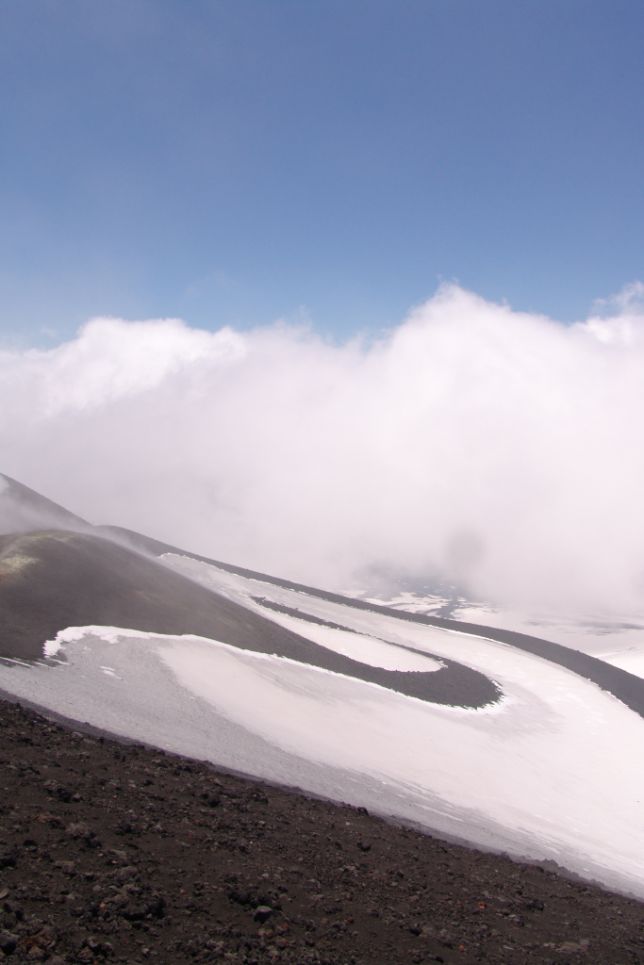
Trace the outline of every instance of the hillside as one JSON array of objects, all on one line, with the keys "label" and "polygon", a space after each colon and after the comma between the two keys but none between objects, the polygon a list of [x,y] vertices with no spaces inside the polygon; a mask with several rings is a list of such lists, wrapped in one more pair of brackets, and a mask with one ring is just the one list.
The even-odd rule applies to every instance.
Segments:
[{"label": "hillside", "polygon": [[[42,528],[0,534],[0,668],[2,745],[0,812],[0,955],[17,961],[102,962],[375,963],[385,962],[632,963],[643,960],[642,904],[559,876],[575,874],[642,897],[642,867],[637,842],[643,783],[633,750],[640,745],[644,681],[590,656],[526,634],[404,613],[200,557],[119,528],[93,526],[4,476],[0,512],[7,525],[38,519]],[[540,866],[513,862],[489,849],[541,861]]]},{"label": "hillside", "polygon": [[458,965],[487,962],[496,965],[575,965],[589,962],[618,965],[641,962],[644,956],[643,905],[560,877],[551,871],[468,849],[374,819],[362,809],[345,808],[217,772],[205,764],[63,728],[19,706],[0,702],[1,749],[0,848],[0,956],[9,962],[88,963],[202,963],[318,965],[363,965],[443,962]]}]

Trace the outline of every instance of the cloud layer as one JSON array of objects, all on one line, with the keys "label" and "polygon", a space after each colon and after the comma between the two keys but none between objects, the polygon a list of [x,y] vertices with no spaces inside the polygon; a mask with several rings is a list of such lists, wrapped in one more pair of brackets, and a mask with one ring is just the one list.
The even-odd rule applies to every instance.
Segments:
[{"label": "cloud layer", "polygon": [[94,318],[72,340],[49,351],[0,352],[0,468],[94,522],[118,523],[218,558],[311,582],[344,589],[379,572],[427,577],[446,572],[483,596],[509,601],[562,603],[589,608],[630,609],[644,600],[644,448],[639,439],[644,416],[644,315],[641,285],[635,284],[585,322],[570,327],[488,302],[453,285],[444,287],[381,340],[329,344],[308,330],[280,325],[248,332],[195,330],[176,320],[136,322]]}]

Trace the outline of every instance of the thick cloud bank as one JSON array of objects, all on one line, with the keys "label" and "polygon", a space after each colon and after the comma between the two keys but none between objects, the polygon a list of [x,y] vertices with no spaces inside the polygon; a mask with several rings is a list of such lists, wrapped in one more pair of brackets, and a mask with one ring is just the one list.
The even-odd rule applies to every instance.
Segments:
[{"label": "thick cloud bank", "polygon": [[570,327],[488,302],[455,286],[446,286],[381,340],[332,345],[306,330],[280,325],[248,332],[194,330],[175,320],[132,322],[104,318],[90,321],[73,340],[50,351],[0,352],[0,468],[95,522],[118,523],[219,558],[316,583],[345,588],[374,570],[429,576],[445,571],[485,597],[628,609],[644,599],[644,450],[640,438],[644,415],[644,315],[641,284],[632,286],[588,321]]}]

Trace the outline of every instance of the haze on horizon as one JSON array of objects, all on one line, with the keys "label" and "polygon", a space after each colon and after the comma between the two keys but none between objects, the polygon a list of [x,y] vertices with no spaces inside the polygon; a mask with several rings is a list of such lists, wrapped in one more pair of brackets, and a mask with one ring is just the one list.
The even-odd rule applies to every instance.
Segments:
[{"label": "haze on horizon", "polygon": [[313,329],[280,323],[250,331],[196,330],[177,320],[92,319],[73,339],[53,349],[0,352],[0,446],[2,470],[91,521],[123,525],[213,557],[340,590],[382,574],[420,579],[446,575],[487,599],[621,611],[638,608],[644,593],[644,516],[638,510],[644,477],[644,450],[637,443],[637,428],[644,413],[644,285],[632,285],[588,321],[570,326],[494,304],[453,285],[443,287],[390,332],[377,339],[355,338],[340,344],[321,338]]}]

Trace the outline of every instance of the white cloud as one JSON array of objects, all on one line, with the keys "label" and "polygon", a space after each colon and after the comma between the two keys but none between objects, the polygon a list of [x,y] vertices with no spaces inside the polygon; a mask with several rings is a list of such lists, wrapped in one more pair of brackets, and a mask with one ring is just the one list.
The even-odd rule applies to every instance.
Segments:
[{"label": "white cloud", "polygon": [[644,283],[638,280],[626,284],[619,292],[605,298],[595,300],[594,309],[598,314],[611,316],[620,315],[631,312],[635,314],[641,314],[644,309]]},{"label": "white cloud", "polygon": [[330,345],[311,332],[282,324],[246,333],[196,331],[177,321],[127,322],[95,318],[71,341],[49,351],[0,352],[0,448],[3,470],[93,520],[119,523],[216,557],[313,582],[341,587],[369,566],[426,574],[447,567],[482,593],[512,599],[547,598],[622,608],[634,605],[644,595],[644,516],[639,509],[644,482],[644,453],[636,438],[644,413],[644,312],[631,297],[613,314],[570,327],[493,304],[455,286],[445,286],[379,342]]}]

